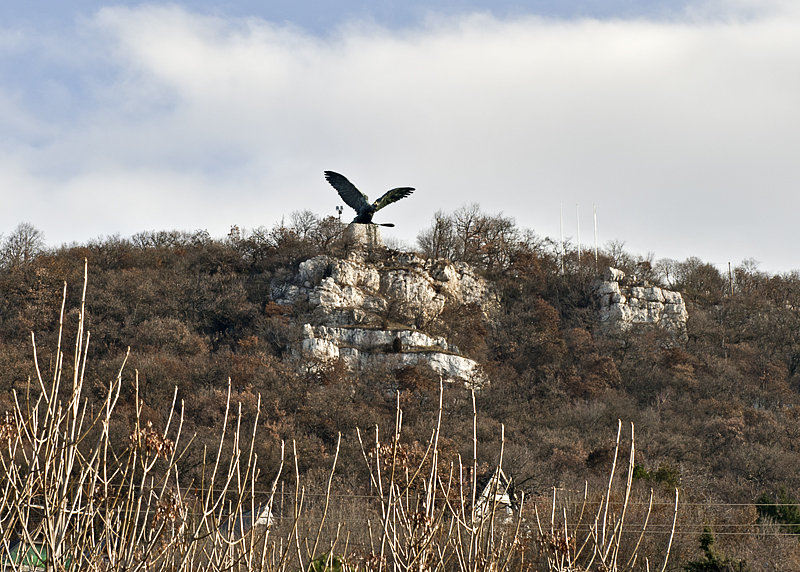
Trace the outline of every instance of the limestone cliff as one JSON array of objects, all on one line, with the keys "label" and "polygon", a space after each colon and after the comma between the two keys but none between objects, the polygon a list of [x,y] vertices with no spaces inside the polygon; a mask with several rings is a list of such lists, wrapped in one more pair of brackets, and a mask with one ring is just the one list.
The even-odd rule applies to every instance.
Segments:
[{"label": "limestone cliff", "polygon": [[636,324],[651,324],[659,326],[681,338],[685,338],[688,313],[681,294],[642,282],[627,278],[623,272],[614,268],[609,268],[602,277],[596,281],[594,291],[599,303],[599,317],[601,329],[607,332],[624,331]]},{"label": "limestone cliff", "polygon": [[[307,359],[323,362],[341,359],[351,368],[362,368],[376,363],[395,368],[424,363],[446,378],[458,379],[476,385],[485,382],[477,362],[460,354],[459,349],[442,338],[423,333],[434,325],[445,309],[474,304],[488,314],[498,303],[490,285],[473,271],[469,265],[442,260],[426,260],[415,254],[382,250],[376,254],[376,238],[370,235],[371,248],[354,248],[345,259],[323,256],[318,256],[301,263],[297,274],[289,279],[273,282],[271,289],[272,300],[279,304],[305,305],[308,323],[304,324],[299,352]],[[374,235],[377,227],[369,227]]]}]

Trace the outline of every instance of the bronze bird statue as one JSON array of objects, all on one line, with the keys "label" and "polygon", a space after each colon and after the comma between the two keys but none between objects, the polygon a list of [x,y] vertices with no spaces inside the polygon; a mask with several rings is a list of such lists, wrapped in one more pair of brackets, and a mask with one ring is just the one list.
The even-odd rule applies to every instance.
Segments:
[{"label": "bronze bird statue", "polygon": [[408,187],[400,187],[389,190],[377,200],[370,204],[367,196],[360,191],[343,175],[330,171],[325,171],[324,174],[326,179],[337,192],[345,203],[356,211],[357,215],[352,222],[362,224],[377,224],[388,227],[394,227],[393,223],[373,223],[372,218],[375,213],[386,206],[410,195],[416,189]]}]

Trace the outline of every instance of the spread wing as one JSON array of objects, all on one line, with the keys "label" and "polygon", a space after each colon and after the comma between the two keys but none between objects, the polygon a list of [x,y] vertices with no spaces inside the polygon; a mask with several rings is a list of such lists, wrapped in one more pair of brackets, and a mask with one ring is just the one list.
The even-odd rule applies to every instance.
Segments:
[{"label": "spread wing", "polygon": [[410,195],[415,189],[407,187],[400,187],[389,190],[372,204],[376,212],[377,211],[392,203],[397,201]]},{"label": "spread wing", "polygon": [[359,214],[370,207],[367,196],[362,193],[344,176],[335,172],[325,170],[324,174],[327,181],[335,188],[342,199],[347,205],[351,207]]}]

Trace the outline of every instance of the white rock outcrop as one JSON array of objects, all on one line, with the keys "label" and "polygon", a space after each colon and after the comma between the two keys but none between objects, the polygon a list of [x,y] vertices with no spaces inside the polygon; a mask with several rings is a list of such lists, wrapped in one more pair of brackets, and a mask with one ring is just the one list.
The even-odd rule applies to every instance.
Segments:
[{"label": "white rock outcrop", "polygon": [[438,317],[446,307],[474,303],[487,313],[498,304],[492,288],[466,264],[440,260],[426,260],[413,253],[398,253],[378,262],[367,262],[353,256],[343,259],[326,256],[318,256],[301,263],[296,277],[289,281],[277,281],[272,284],[271,297],[277,304],[296,304],[306,300],[314,309],[314,323],[332,327],[357,325],[371,327],[383,326],[387,319],[406,323],[410,326],[421,327]]},{"label": "white rock outcrop", "polygon": [[601,328],[607,332],[624,331],[636,324],[651,324],[659,326],[685,339],[688,314],[681,293],[667,290],[645,283],[638,283],[627,280],[623,272],[614,268],[608,268],[602,277],[595,282],[594,291],[599,303],[599,317]]},{"label": "white rock outcrop", "polygon": [[[487,316],[498,304],[494,290],[466,264],[440,260],[427,260],[413,253],[391,252],[385,249],[371,251],[361,244],[344,259],[327,256],[318,256],[301,263],[296,276],[273,281],[270,294],[273,301],[283,305],[304,305],[310,322],[305,324],[299,350],[306,359],[327,362],[342,359],[350,368],[361,368],[379,364],[397,368],[425,363],[444,377],[456,379],[479,386],[486,381],[476,361],[460,355],[458,348],[443,338],[426,335],[423,330],[435,323],[446,309],[454,309],[466,304],[475,304]],[[374,245],[381,239],[376,226],[352,231],[370,234],[356,239]]]},{"label": "white rock outcrop", "polygon": [[304,327],[304,338],[302,342],[302,350],[305,357],[321,362],[342,359],[349,368],[361,369],[376,365],[390,366],[395,369],[424,363],[437,373],[448,379],[458,379],[479,387],[486,381],[479,365],[474,360],[449,352],[458,352],[458,348],[449,344],[442,338],[432,338],[420,332],[411,330],[372,330],[360,328],[331,328],[324,326],[314,327],[307,323]]}]

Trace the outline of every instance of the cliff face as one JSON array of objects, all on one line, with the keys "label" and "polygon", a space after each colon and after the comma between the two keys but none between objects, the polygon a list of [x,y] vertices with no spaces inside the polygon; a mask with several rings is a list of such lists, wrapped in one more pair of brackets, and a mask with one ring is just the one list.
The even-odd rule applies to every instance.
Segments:
[{"label": "cliff face", "polygon": [[681,294],[627,278],[623,272],[614,268],[609,268],[595,284],[595,294],[599,302],[599,317],[601,329],[607,332],[626,330],[636,324],[650,324],[659,326],[682,339],[686,337],[686,323],[689,316]]},{"label": "cliff face", "polygon": [[444,377],[478,385],[485,381],[476,362],[460,354],[459,349],[442,338],[424,333],[439,320],[443,311],[467,304],[475,304],[486,314],[496,306],[497,300],[491,287],[466,264],[440,260],[426,260],[412,253],[382,251],[379,257],[371,255],[367,249],[354,249],[346,259],[318,256],[302,263],[296,276],[287,281],[275,281],[272,286],[272,300],[279,304],[306,304],[309,318],[303,329],[303,338],[298,352],[306,359],[324,362],[341,359],[351,368],[361,368],[376,364],[399,368],[410,365],[426,364]]},{"label": "cliff face", "polygon": [[[440,327],[443,313],[457,312],[466,305],[480,310],[488,321],[499,304],[495,290],[467,264],[441,259],[425,259],[416,254],[388,250],[383,245],[377,226],[351,225],[345,236],[351,250],[346,258],[318,256],[301,263],[295,275],[276,279],[271,286],[271,300],[282,305],[294,305],[303,310],[302,337],[294,351],[306,366],[330,364],[340,360],[351,369],[379,366],[396,369],[425,364],[444,377],[479,386],[486,381],[478,363],[462,354],[458,347],[430,332],[448,330]],[[594,284],[600,330],[608,333],[624,331],[637,324],[655,325],[673,333],[680,339],[685,339],[688,314],[681,294],[638,281],[610,267]]]}]

